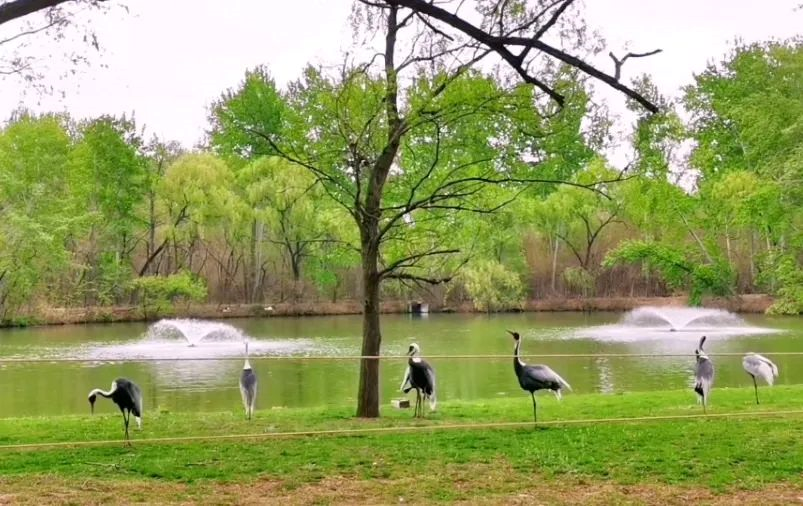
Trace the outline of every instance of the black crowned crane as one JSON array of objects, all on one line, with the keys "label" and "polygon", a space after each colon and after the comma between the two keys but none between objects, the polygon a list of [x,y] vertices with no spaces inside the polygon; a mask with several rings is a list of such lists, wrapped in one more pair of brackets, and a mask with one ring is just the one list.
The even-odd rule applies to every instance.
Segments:
[{"label": "black crowned crane", "polygon": [[408,365],[401,385],[400,390],[407,394],[411,389],[416,389],[416,403],[413,417],[418,416],[423,417],[423,408],[422,397],[429,401],[430,411],[435,411],[437,402],[436,400],[435,375],[434,370],[430,364],[417,355],[420,351],[419,346],[415,343],[411,343],[407,353],[408,357]]},{"label": "black crowned crane", "polygon": [[703,346],[707,336],[702,336],[698,346],[695,351],[696,359],[694,391],[699,395],[699,399],[702,403],[705,414],[711,388],[714,380],[714,368],[713,364],[707,355],[703,350]]},{"label": "black crowned crane", "polygon": [[539,364],[537,365],[528,365],[523,362],[520,357],[520,347],[521,339],[519,333],[508,330],[507,332],[513,336],[515,342],[514,353],[514,370],[520,385],[523,390],[530,392],[532,398],[534,421],[537,422],[537,412],[535,394],[536,390],[551,390],[559,401],[561,398],[561,389],[565,388],[571,391],[571,387],[564,379],[548,366]]},{"label": "black crowned crane", "polygon": [[89,393],[88,398],[91,408],[91,412],[94,413],[94,404],[98,395],[106,398],[110,398],[120,409],[124,419],[125,439],[130,445],[129,429],[130,415],[134,414],[139,429],[141,429],[142,405],[142,395],[139,386],[133,382],[125,378],[118,378],[112,382],[110,390],[107,392],[98,388],[94,389]]},{"label": "black crowned crane", "polygon": [[761,355],[753,353],[748,353],[743,359],[742,364],[745,371],[752,377],[755,390],[756,404],[759,404],[756,377],[760,377],[771,387],[779,374],[778,367],[769,359]]},{"label": "black crowned crane", "polygon": [[251,366],[248,356],[248,342],[246,339],[245,344],[245,360],[239,381],[241,394],[246,416],[249,421],[252,418],[255,407],[256,396],[257,392],[257,377]]}]

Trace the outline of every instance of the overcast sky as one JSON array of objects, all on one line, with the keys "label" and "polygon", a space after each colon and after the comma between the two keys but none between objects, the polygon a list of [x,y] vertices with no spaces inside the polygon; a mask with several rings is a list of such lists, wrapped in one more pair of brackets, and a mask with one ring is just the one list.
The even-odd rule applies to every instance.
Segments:
[{"label": "overcast sky", "polygon": [[[341,51],[348,48],[351,34],[347,22],[351,0],[321,0],[263,1],[140,0],[128,2],[129,14],[118,8],[109,13],[90,17],[105,51],[95,56],[92,49],[85,49],[93,64],[74,77],[59,79],[60,62],[50,62],[46,73],[59,93],[48,97],[26,92],[23,84],[11,79],[0,80],[0,119],[22,104],[39,111],[66,111],[78,118],[109,114],[134,113],[139,124],[145,125],[148,133],[179,141],[189,148],[201,139],[207,122],[207,106],[225,89],[237,84],[246,68],[266,63],[280,85],[297,77],[305,63],[339,63]],[[719,60],[737,36],[747,42],[796,36],[803,31],[803,12],[793,10],[800,0],[586,0],[586,18],[606,39],[609,48],[620,54],[627,43],[634,52],[662,48],[664,53],[646,59],[627,61],[624,79],[642,72],[651,72],[662,93],[673,95],[712,59]],[[616,97],[611,109],[620,110],[624,101]],[[44,44],[34,50],[49,54]]]}]

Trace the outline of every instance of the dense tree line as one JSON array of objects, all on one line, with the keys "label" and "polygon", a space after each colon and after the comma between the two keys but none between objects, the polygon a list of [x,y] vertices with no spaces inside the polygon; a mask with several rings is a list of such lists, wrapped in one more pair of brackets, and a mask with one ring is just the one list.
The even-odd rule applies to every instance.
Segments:
[{"label": "dense tree line", "polygon": [[[640,118],[632,133],[633,163],[623,172],[606,161],[609,118],[591,103],[586,82],[573,70],[556,66],[553,81],[567,99],[562,107],[539,101],[533,86],[504,86],[499,77],[477,71],[422,76],[406,89],[402,107],[412,120],[389,171],[378,270],[388,281],[382,289],[388,297],[426,296],[445,303],[471,301],[483,311],[517,307],[526,297],[689,294],[693,304],[706,294],[772,293],[779,298],[773,310],[793,314],[803,310],[803,89],[803,45],[794,41],[742,46],[695,77],[677,104],[664,100],[645,77],[634,88],[661,105],[661,113]],[[265,67],[249,70],[240,84],[212,104],[207,148],[193,151],[156,139],[145,140],[132,118],[106,117],[77,122],[65,115],[15,112],[0,132],[0,318],[9,319],[36,306],[118,305],[184,298],[214,302],[255,302],[361,298],[361,238],[351,201],[367,189],[351,176],[381,154],[384,141],[378,113],[384,106],[385,81],[358,66],[331,72],[309,66],[298,80],[279,90]],[[432,92],[447,79],[450,85],[433,98]],[[689,153],[678,151],[691,140]],[[501,176],[494,184],[477,184]],[[675,110],[687,111],[686,122]]]}]

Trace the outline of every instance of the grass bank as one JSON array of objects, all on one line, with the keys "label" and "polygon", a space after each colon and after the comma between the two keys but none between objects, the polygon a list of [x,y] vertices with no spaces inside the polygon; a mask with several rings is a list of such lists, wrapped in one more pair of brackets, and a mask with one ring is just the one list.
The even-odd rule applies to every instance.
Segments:
[{"label": "grass bank", "polygon": [[[76,307],[68,308],[42,307],[29,310],[12,321],[0,321],[0,327],[144,321],[156,320],[166,316],[192,318],[215,319],[253,317],[349,315],[361,314],[362,309],[361,302],[345,300],[338,302],[308,302],[261,304],[203,304],[177,305],[170,315],[145,315],[139,307],[119,306]],[[592,311],[626,311],[643,306],[687,306],[687,296],[668,297],[605,297],[575,298],[556,297],[525,301],[520,310],[529,312]],[[717,297],[706,298],[703,302],[704,307],[724,309],[739,313],[764,313],[775,300],[767,295],[751,294],[727,298]],[[431,312],[449,312],[470,313],[477,312],[470,303],[459,305],[445,306],[430,304]],[[408,312],[407,300],[382,302],[382,312],[388,314]]]},{"label": "grass bank", "polygon": [[[626,503],[679,504],[683,502],[795,504],[803,494],[803,415],[744,417],[676,418],[634,422],[578,422],[587,419],[692,415],[700,412],[689,390],[611,395],[567,395],[560,404],[550,396],[539,397],[539,420],[550,425],[467,429],[443,428],[457,424],[531,421],[531,406],[528,396],[480,402],[445,402],[425,420],[411,420],[411,411],[386,408],[380,420],[354,420],[351,407],[263,410],[250,423],[242,419],[241,411],[202,414],[147,411],[142,432],[134,431],[134,445],[129,449],[116,442],[96,446],[52,447],[20,450],[0,449],[0,503],[93,503],[149,501],[173,502],[188,501],[219,504],[272,502],[305,503],[381,503],[455,501],[498,503],[572,503],[599,504]],[[0,445],[119,439],[123,432],[120,414],[0,419]],[[715,390],[710,414],[741,413],[752,414],[803,409],[803,386],[782,386],[763,390],[763,404],[755,406],[751,388]],[[268,437],[279,432],[420,427],[421,431]],[[151,438],[230,435],[253,434],[253,438],[174,442],[146,441]]]}]

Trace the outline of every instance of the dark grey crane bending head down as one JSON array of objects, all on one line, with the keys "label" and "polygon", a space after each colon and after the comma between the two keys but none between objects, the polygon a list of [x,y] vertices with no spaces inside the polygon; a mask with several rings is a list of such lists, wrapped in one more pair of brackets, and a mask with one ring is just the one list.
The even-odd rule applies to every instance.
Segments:
[{"label": "dark grey crane bending head down", "polygon": [[771,387],[779,374],[778,367],[769,359],[761,355],[753,353],[748,353],[743,359],[742,363],[744,369],[752,378],[754,383],[756,403],[759,404],[756,377],[760,377]]},{"label": "dark grey crane bending head down", "polygon": [[407,394],[411,389],[416,389],[416,403],[414,411],[414,417],[418,416],[423,417],[423,405],[422,398],[429,401],[430,411],[435,411],[437,403],[436,398],[436,383],[434,370],[431,365],[422,358],[418,356],[420,349],[416,343],[411,343],[407,353],[408,357],[408,365],[401,385],[400,390]]},{"label": "dark grey crane bending head down", "polygon": [[240,390],[245,411],[246,416],[249,421],[253,417],[257,392],[257,377],[251,366],[248,356],[248,342],[246,339],[245,344],[245,360],[240,379]]},{"label": "dark grey crane bending head down", "polygon": [[104,391],[98,388],[94,389],[89,393],[88,398],[91,408],[91,412],[94,413],[94,404],[98,395],[106,398],[110,398],[120,409],[124,419],[125,439],[130,445],[129,429],[130,415],[134,414],[139,429],[141,429],[142,405],[142,395],[139,386],[133,382],[125,378],[118,378],[112,382],[110,391]]},{"label": "dark grey crane bending head down", "polygon": [[707,336],[702,336],[698,346],[695,351],[696,359],[694,391],[698,394],[699,398],[698,400],[702,402],[704,413],[706,412],[707,404],[714,378],[714,367],[712,362],[703,350],[703,346]]},{"label": "dark grey crane bending head down", "polygon": [[515,342],[514,353],[514,370],[522,389],[531,393],[533,408],[534,421],[537,422],[537,413],[536,402],[534,394],[536,390],[551,390],[559,401],[561,398],[561,389],[565,388],[571,391],[571,387],[564,379],[548,366],[539,364],[537,365],[528,365],[523,362],[520,357],[520,349],[521,339],[519,333],[508,330],[506,331],[512,335]]}]

